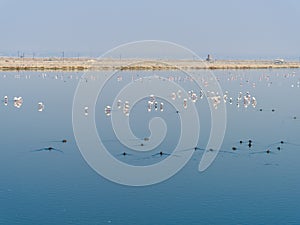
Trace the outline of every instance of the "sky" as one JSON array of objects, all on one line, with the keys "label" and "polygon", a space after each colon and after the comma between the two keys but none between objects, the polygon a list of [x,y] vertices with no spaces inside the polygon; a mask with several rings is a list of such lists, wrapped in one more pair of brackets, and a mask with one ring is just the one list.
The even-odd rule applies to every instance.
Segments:
[{"label": "sky", "polygon": [[133,0],[120,1],[114,0],[109,1],[95,0],[53,0],[49,1],[35,0],[0,0],[0,55],[24,52],[28,55],[34,52],[37,56],[44,54],[60,54],[64,51],[66,56],[81,55],[100,55],[112,48],[124,43],[133,41],[154,39],[174,42],[191,49],[201,56],[211,54],[216,58],[267,58],[271,57],[288,58],[300,60],[300,31],[299,27],[300,15],[300,0],[251,0],[246,1],[240,0],[215,1],[189,0],[182,1],[174,0],[153,0],[149,1]]}]

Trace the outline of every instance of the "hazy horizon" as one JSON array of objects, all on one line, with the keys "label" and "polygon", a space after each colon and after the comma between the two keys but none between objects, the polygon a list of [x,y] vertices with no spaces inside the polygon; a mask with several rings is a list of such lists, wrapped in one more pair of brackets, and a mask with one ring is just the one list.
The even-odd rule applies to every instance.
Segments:
[{"label": "hazy horizon", "polygon": [[26,1],[6,0],[0,0],[1,40],[0,55],[16,56],[24,53],[26,57],[37,56],[62,56],[62,51],[66,57],[89,56],[95,57],[101,55],[113,47],[129,42],[146,39],[163,40],[177,43],[191,49],[203,58],[209,53],[215,58],[224,59],[260,59],[283,58],[294,60],[300,60],[300,46],[297,42],[300,38],[300,32],[297,28],[300,17],[300,2],[295,0],[283,1],[239,1],[235,0],[225,1],[166,1],[162,2],[155,0],[150,2],[130,1],[112,1],[106,2],[91,0],[82,2],[69,0],[59,1],[55,0],[50,2],[31,0]]}]

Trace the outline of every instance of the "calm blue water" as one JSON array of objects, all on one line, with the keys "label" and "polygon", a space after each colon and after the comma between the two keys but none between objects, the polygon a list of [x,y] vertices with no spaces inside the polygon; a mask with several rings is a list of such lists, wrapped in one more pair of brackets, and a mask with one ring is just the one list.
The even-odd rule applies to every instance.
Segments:
[{"label": "calm blue water", "polygon": [[[82,73],[40,72],[0,72],[0,97],[9,96],[9,101],[6,107],[2,101],[0,107],[0,132],[1,140],[0,163],[0,224],[162,224],[300,224],[300,216],[298,212],[300,205],[300,179],[299,175],[300,163],[300,109],[299,105],[300,89],[300,70],[281,70],[236,70],[214,71],[224,92],[228,90],[228,96],[233,98],[233,104],[227,103],[227,128],[222,150],[232,152],[231,147],[236,146],[235,154],[220,152],[213,164],[203,173],[198,172],[198,165],[202,152],[197,150],[191,159],[183,169],[169,180],[151,186],[139,187],[122,186],[105,179],[92,170],[82,157],[75,140],[72,127],[72,108],[73,98],[78,82],[87,82],[80,79]],[[112,149],[112,154],[127,163],[141,165],[153,163],[162,158],[125,157],[117,156],[123,151],[131,152],[135,157],[135,152],[125,148],[117,141],[109,124],[110,120],[104,113],[104,107],[113,100],[113,96],[125,83],[130,81],[134,72],[122,72],[122,81],[112,79],[98,100],[96,109],[100,116],[96,118],[99,135],[107,147]],[[147,129],[149,119],[158,112],[145,113],[146,100],[139,102],[132,110],[130,120],[133,132],[140,138],[150,135]],[[165,101],[165,111],[162,115],[168,125],[168,134],[161,148],[173,149],[180,133],[177,113]],[[203,100],[196,102],[201,124],[201,134],[199,140],[199,147],[204,148],[209,134],[209,113],[207,101]],[[258,100],[256,108],[251,106],[237,108],[236,99],[240,90],[244,95],[247,91]],[[24,101],[21,108],[14,108],[12,98],[22,96]],[[191,82],[177,81],[186,88],[196,90]],[[33,151],[51,146],[62,151]],[[38,102],[43,102],[45,106],[44,112],[38,112],[37,107]],[[174,72],[156,72],[167,77],[171,73],[175,76]],[[143,76],[150,76],[153,72],[138,72]],[[250,150],[247,145],[250,138],[253,143]],[[272,153],[257,153],[269,149]],[[148,156],[158,152],[154,149]],[[67,138],[67,143],[58,142]],[[240,139],[246,142],[239,144]],[[281,139],[285,144],[280,144]]]}]

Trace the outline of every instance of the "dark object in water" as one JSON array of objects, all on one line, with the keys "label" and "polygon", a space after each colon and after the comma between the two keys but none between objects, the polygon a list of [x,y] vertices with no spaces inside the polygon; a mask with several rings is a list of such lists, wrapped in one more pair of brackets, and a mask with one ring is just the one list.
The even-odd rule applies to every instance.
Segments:
[{"label": "dark object in water", "polygon": [[62,153],[63,153],[63,151],[59,149],[54,148],[50,146],[51,147],[49,147],[38,149],[31,151],[32,152],[48,151],[50,152],[51,151],[56,151]]},{"label": "dark object in water", "polygon": [[172,154],[162,152],[161,150],[160,152],[152,155],[153,156],[159,156],[157,155],[161,156],[166,155],[166,156],[170,156]]}]

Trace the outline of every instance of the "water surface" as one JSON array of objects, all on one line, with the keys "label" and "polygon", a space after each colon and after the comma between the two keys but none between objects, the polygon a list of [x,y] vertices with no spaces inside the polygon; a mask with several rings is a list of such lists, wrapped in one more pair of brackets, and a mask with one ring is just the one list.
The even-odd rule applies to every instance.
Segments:
[{"label": "water surface", "polygon": [[[300,126],[300,110],[298,100],[300,96],[300,70],[279,69],[277,70],[226,70],[214,71],[224,92],[228,90],[228,96],[233,98],[233,104],[226,103],[227,109],[227,128],[222,150],[212,165],[203,173],[198,172],[198,165],[202,152],[197,150],[191,159],[181,171],[167,181],[154,185],[143,187],[124,186],[111,182],[100,176],[85,162],[76,144],[72,127],[72,108],[73,98],[78,82],[94,82],[82,80],[80,72],[0,72],[0,97],[9,96],[9,101],[6,107],[2,101],[0,108],[1,121],[0,184],[0,224],[299,224],[300,190],[299,172],[300,146],[299,136]],[[105,115],[104,106],[112,104],[113,97],[122,86],[132,81],[132,75],[137,76],[137,72],[124,72],[113,78],[107,85],[97,102],[96,108],[97,116],[96,121],[99,135],[114,156],[125,162],[135,165],[147,165],[164,159],[161,157],[150,157],[161,149],[171,150],[176,145],[180,131],[178,116],[166,101],[164,113],[152,112],[146,113],[146,99],[138,103],[131,111],[130,119],[133,132],[140,138],[149,135],[148,124],[149,119],[154,116],[162,116],[168,125],[168,134],[159,149],[154,149],[145,157],[121,145],[117,140],[110,126],[110,118]],[[210,115],[206,98],[196,103],[201,123],[201,133],[198,144],[199,148],[205,148],[209,134],[210,124]],[[239,92],[248,92],[257,99],[257,105],[254,109],[250,104],[246,109],[242,104],[238,109],[236,101]],[[177,82],[187,90],[199,91],[193,84],[183,80]],[[14,108],[12,98],[22,96],[24,101],[20,108]],[[158,75],[175,77],[177,73],[161,71]],[[36,151],[50,146],[63,151]],[[38,102],[44,102],[45,108],[41,113],[37,110]],[[131,153],[134,157],[119,157],[123,151]],[[138,71],[139,76],[148,76],[154,73]],[[232,151],[233,146],[237,148],[235,154],[225,153]],[[258,153],[269,149],[273,154]],[[253,143],[250,149],[247,144],[250,139]],[[123,76],[121,82],[117,76]],[[65,139],[67,143],[58,142]],[[238,144],[241,139],[244,143]]]}]

